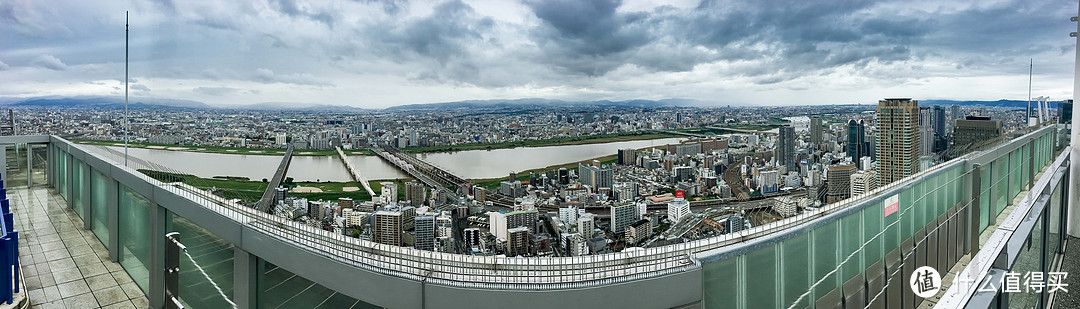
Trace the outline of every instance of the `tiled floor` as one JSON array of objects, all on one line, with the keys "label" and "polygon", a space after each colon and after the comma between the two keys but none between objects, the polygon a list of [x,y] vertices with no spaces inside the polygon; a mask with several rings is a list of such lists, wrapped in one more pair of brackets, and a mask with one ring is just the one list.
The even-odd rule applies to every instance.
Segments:
[{"label": "tiled floor", "polygon": [[119,264],[109,260],[107,250],[90,230],[83,229],[83,220],[72,210],[66,207],[66,201],[52,189],[42,188],[27,189],[23,188],[8,188],[8,196],[15,219],[15,227],[20,233],[20,261],[32,308],[145,308],[149,304],[144,294]]}]

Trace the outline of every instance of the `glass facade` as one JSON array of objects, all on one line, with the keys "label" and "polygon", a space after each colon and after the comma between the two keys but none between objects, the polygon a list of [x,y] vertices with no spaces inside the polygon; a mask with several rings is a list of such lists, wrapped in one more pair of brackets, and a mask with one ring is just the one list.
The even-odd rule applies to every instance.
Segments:
[{"label": "glass facade", "polygon": [[120,264],[134,280],[143,291],[148,294],[149,282],[149,275],[151,243],[149,238],[151,233],[150,227],[151,221],[150,211],[151,203],[149,199],[120,184],[118,198],[118,230],[120,249]]}]

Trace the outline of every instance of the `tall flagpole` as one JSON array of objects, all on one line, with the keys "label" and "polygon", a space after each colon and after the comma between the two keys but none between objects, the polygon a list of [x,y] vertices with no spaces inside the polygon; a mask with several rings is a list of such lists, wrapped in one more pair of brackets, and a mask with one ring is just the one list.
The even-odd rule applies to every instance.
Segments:
[{"label": "tall flagpole", "polygon": [[128,116],[128,64],[129,24],[129,12],[126,10],[125,33],[125,90],[124,113],[124,154],[125,152],[124,163],[126,167],[128,164],[128,134],[130,126]]}]

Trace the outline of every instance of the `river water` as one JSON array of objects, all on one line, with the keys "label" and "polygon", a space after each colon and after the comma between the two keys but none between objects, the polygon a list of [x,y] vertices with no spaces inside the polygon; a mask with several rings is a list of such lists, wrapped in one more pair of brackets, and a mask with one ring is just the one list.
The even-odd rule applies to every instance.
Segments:
[{"label": "river water", "polygon": [[[580,161],[598,157],[616,154],[618,149],[652,147],[678,142],[678,138],[659,139],[594,144],[538,147],[524,147],[507,149],[462,151],[458,152],[418,154],[420,158],[467,179],[503,177],[514,172]],[[164,166],[179,172],[206,178],[217,176],[237,176],[257,180],[270,179],[281,160],[281,156],[207,153],[135,148],[131,148],[128,155]],[[333,156],[293,156],[287,175],[298,181],[347,181],[351,180],[340,160]],[[347,158],[369,180],[404,178],[406,174],[377,156],[354,156]],[[123,153],[122,147],[110,147]]]}]

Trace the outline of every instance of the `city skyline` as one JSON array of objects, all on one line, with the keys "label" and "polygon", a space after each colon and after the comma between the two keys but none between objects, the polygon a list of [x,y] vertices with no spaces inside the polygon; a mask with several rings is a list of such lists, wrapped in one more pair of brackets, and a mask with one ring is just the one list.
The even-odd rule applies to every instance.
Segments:
[{"label": "city skyline", "polygon": [[871,103],[882,97],[973,100],[1021,99],[1026,97],[1026,59],[1035,58],[1034,94],[1062,98],[1070,94],[1068,67],[1051,64],[1071,62],[1072,44],[1067,36],[1072,10],[1068,3],[1021,1],[986,3],[903,3],[887,1],[840,4],[812,2],[772,9],[769,4],[683,1],[662,5],[647,1],[577,2],[541,1],[521,3],[473,1],[417,2],[344,2],[312,3],[287,1],[210,3],[152,2],[53,5],[34,2],[13,1],[0,4],[0,22],[13,31],[0,32],[0,40],[9,42],[0,55],[1,97],[122,95],[123,10],[132,10],[132,96],[191,100],[224,106],[265,102],[296,102],[382,108],[395,105],[481,99],[547,98],[574,101],[683,98],[721,105],[785,105]]}]

